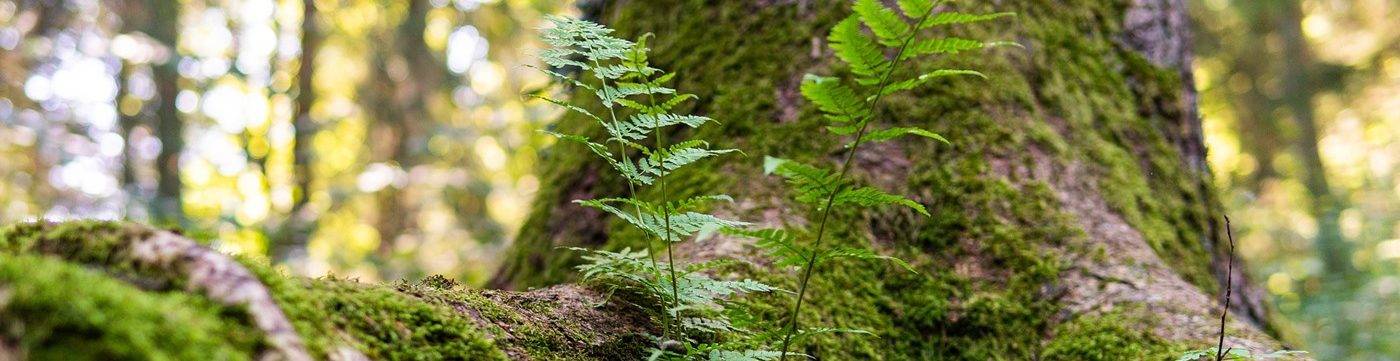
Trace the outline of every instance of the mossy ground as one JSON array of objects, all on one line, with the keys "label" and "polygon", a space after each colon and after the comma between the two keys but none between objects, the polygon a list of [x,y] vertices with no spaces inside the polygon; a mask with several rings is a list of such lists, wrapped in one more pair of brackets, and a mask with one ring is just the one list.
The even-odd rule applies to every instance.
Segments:
[{"label": "mossy ground", "polygon": [[229,311],[202,299],[181,293],[151,293],[101,272],[48,257],[0,253],[0,338],[35,360],[247,360],[260,345],[256,331],[243,322],[224,316]]},{"label": "mossy ground", "polygon": [[[1057,163],[1088,163],[1104,200],[1146,238],[1155,251],[1186,279],[1211,295],[1217,290],[1206,247],[1218,209],[1198,175],[1183,169],[1183,160],[1170,141],[1175,134],[1167,122],[1183,110],[1172,108],[1181,89],[1175,70],[1156,67],[1116,42],[1128,1],[1040,1],[957,3],[961,11],[1017,11],[1018,18],[941,33],[981,39],[1012,39],[1027,46],[916,63],[914,69],[967,68],[989,73],[991,79],[950,79],[903,96],[890,98],[881,117],[884,124],[915,125],[938,131],[952,141],[951,146],[918,140],[900,141],[896,153],[874,155],[874,164],[907,162],[909,170],[894,172],[896,192],[912,195],[934,213],[930,219],[899,211],[837,212],[832,240],[878,248],[913,262],[921,274],[860,263],[826,264],[811,284],[812,301],[802,316],[806,324],[873,329],[879,337],[830,336],[813,339],[802,349],[827,359],[952,360],[1023,359],[1054,356],[1088,360],[1117,360],[1120,354],[1076,352],[1086,345],[1111,344],[1149,353],[1165,350],[1156,339],[1112,332],[1128,325],[1121,316],[1104,316],[1060,326],[1056,321],[1056,280],[1065,266],[1051,250],[1063,246],[1091,251],[1074,216],[1062,211],[1054,192],[1043,181],[996,174],[995,161],[1034,167],[1028,149],[1035,148]],[[690,193],[726,192],[742,200],[771,200],[778,181],[761,176],[761,156],[771,155],[814,163],[836,163],[838,141],[821,130],[816,112],[793,98],[802,73],[842,74],[824,46],[828,27],[850,12],[842,1],[783,3],[668,0],[625,3],[599,10],[603,21],[627,37],[653,31],[653,62],[678,74],[676,88],[702,97],[690,110],[718,119],[722,125],[682,134],[748,153],[674,175],[671,188]],[[575,255],[539,252],[557,245],[593,245],[608,248],[644,247],[641,235],[620,221],[609,221],[602,232],[581,235],[549,229],[550,220],[579,213],[565,200],[586,175],[594,197],[623,195],[623,182],[568,144],[548,153],[542,172],[546,180],[505,275],[517,287],[567,282]],[[750,305],[769,318],[781,317],[788,299],[754,299]],[[590,121],[570,115],[560,120],[558,127],[578,133],[598,132]],[[791,288],[795,282],[789,273],[759,272],[763,281]],[[739,218],[760,219],[762,209],[740,209]],[[782,211],[796,220],[808,211],[798,209]],[[867,180],[891,176],[887,174],[866,174]],[[1152,321],[1134,318],[1134,328]]]},{"label": "mossy ground", "polygon": [[[267,348],[241,308],[215,304],[194,293],[188,293],[149,270],[138,269],[125,260],[125,244],[153,231],[143,226],[117,222],[79,221],[50,224],[33,223],[7,226],[0,231],[0,327],[0,339],[34,359],[143,360],[247,360]],[[509,360],[506,350],[524,349],[531,358],[542,360],[613,360],[618,355],[639,353],[642,346],[635,335],[612,335],[583,320],[544,311],[576,310],[588,303],[560,296],[560,292],[514,293],[460,289],[440,277],[418,282],[372,284],[331,277],[311,279],[284,276],[260,260],[240,256],[237,261],[252,272],[270,291],[316,358],[351,350],[377,360]],[[549,324],[526,322],[528,317],[542,317],[553,321]],[[527,311],[512,304],[529,304],[534,316],[521,316]]]}]

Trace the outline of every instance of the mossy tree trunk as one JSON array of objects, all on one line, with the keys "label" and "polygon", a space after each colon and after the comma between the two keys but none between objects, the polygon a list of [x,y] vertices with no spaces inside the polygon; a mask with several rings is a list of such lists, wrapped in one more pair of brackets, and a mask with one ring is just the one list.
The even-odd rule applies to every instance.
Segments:
[{"label": "mossy tree trunk", "polygon": [[[973,68],[991,74],[990,81],[948,80],[908,95],[891,98],[878,121],[934,129],[953,141],[949,145],[911,140],[864,148],[857,156],[859,179],[914,197],[929,208],[932,218],[898,210],[833,212],[832,241],[871,248],[909,260],[920,273],[864,263],[830,263],[816,271],[804,323],[869,329],[879,337],[840,335],[811,338],[797,348],[822,360],[1166,360],[1181,349],[1213,347],[1226,252],[1223,214],[1210,183],[1194,102],[1183,0],[1033,0],[957,4],[963,11],[1017,11],[1016,21],[958,30],[957,36],[1018,41],[1027,48],[912,64],[921,68]],[[0,229],[0,359],[245,359],[262,355],[292,359],[458,359],[611,360],[636,358],[658,328],[619,296],[604,304],[601,293],[561,284],[527,291],[468,290],[439,277],[379,286],[332,278],[285,278],[259,261],[218,255],[182,237],[136,225],[104,222],[25,223]],[[586,12],[631,36],[655,31],[654,63],[678,72],[678,87],[703,97],[691,110],[723,122],[691,136],[743,150],[750,156],[676,174],[672,184],[684,194],[729,193],[740,201],[719,211],[733,217],[767,225],[810,223],[806,211],[787,200],[781,181],[761,175],[761,156],[774,155],[811,163],[836,161],[839,141],[826,136],[796,91],[803,73],[840,74],[823,42],[828,28],[847,13],[844,1],[746,1],[652,0],[591,3]],[[555,250],[555,246],[641,247],[642,236],[620,222],[572,205],[571,199],[622,195],[626,188],[581,151],[562,144],[549,152],[537,205],[494,285],[519,289],[569,282],[575,255]],[[1237,347],[1277,348],[1280,342],[1256,289],[1237,281],[1227,344]],[[677,252],[690,259],[733,257],[752,261],[746,276],[793,288],[792,270],[774,269],[742,239],[714,237],[683,244]],[[772,295],[743,300],[761,317],[780,321],[789,296]],[[590,122],[566,116],[558,126],[583,133]]]},{"label": "mossy tree trunk", "polygon": [[[810,311],[802,316],[829,326],[872,328],[880,338],[834,336],[809,342],[804,351],[826,359],[1132,359],[1155,353],[1164,358],[1174,349],[1214,347],[1228,247],[1222,211],[1207,168],[1191,73],[1190,35],[1184,0],[1027,1],[955,3],[957,10],[973,12],[1015,11],[1015,20],[959,29],[940,35],[1015,41],[1026,46],[912,64],[920,68],[968,68],[990,74],[990,81],[951,79],[891,100],[878,119],[888,125],[924,127],[949,137],[951,145],[913,140],[863,148],[857,159],[860,179],[911,195],[934,214],[927,218],[905,211],[837,211],[837,240],[912,260],[920,274],[856,263],[832,265],[817,271]],[[665,1],[584,2],[584,13],[630,37],[653,31],[654,63],[678,73],[678,89],[701,95],[691,111],[718,119],[722,124],[685,135],[745,151],[749,156],[708,163],[709,169],[678,172],[674,182],[689,194],[728,193],[740,201],[720,211],[763,225],[808,224],[812,215],[786,198],[780,179],[763,176],[761,162],[765,155],[829,164],[838,162],[840,141],[819,130],[818,113],[802,101],[797,88],[804,73],[837,74],[845,71],[827,50],[825,33],[850,10],[844,1]],[[578,255],[554,250],[558,246],[643,247],[643,238],[624,223],[570,203],[575,199],[626,195],[623,182],[574,145],[559,145],[547,154],[536,205],[493,287],[524,288],[571,281]],[[1257,287],[1235,281],[1230,343],[1258,349],[1276,347],[1278,334]],[[735,257],[767,264],[745,240],[711,237],[682,247],[688,258]],[[795,286],[792,272],[762,268],[751,275],[779,285]],[[557,125],[568,132],[600,133],[586,120],[569,114]],[[752,302],[769,317],[781,317],[787,297]],[[1247,279],[1238,266],[1233,277]]]}]

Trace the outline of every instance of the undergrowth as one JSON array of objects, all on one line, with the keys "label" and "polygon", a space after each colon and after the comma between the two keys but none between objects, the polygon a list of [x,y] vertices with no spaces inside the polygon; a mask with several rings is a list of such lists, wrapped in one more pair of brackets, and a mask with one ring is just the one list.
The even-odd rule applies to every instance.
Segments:
[{"label": "undergrowth", "polygon": [[[778,291],[773,287],[751,280],[716,280],[704,272],[733,261],[686,262],[675,259],[673,245],[704,234],[744,226],[745,222],[724,219],[703,211],[710,203],[734,201],[728,195],[708,195],[672,200],[668,188],[668,174],[702,159],[738,152],[732,149],[713,149],[707,141],[697,139],[668,142],[669,128],[681,126],[696,128],[715,121],[709,117],[671,112],[678,105],[697,98],[667,86],[675,75],[649,65],[646,34],[635,42],[611,36],[612,30],[584,20],[551,17],[552,28],[544,29],[543,40],[552,47],[541,52],[540,59],[555,69],[577,71],[585,75],[578,79],[550,69],[539,69],[565,84],[591,91],[607,110],[603,117],[565,101],[534,95],[592,119],[607,132],[601,144],[583,135],[547,132],[559,139],[583,145],[606,162],[628,183],[629,197],[574,200],[578,204],[607,212],[630,224],[648,237],[647,249],[611,251],[576,248],[588,262],[578,267],[585,280],[604,279],[615,289],[625,289],[658,306],[646,309],[664,329],[649,359],[764,360],[774,352],[755,348],[743,337],[750,331],[730,320],[733,310],[727,298],[746,293]],[[655,187],[660,199],[642,199],[637,196],[641,187]],[[666,252],[663,260],[653,253],[653,242]]]},{"label": "undergrowth", "polygon": [[[582,145],[609,164],[627,183],[628,197],[574,200],[581,205],[598,209],[629,223],[648,237],[646,249],[610,251],[576,248],[587,262],[578,267],[585,280],[604,279],[615,290],[622,289],[639,296],[664,331],[649,359],[775,360],[802,353],[789,353],[793,345],[812,335],[839,332],[866,334],[870,332],[841,326],[800,327],[798,318],[816,267],[835,259],[888,260],[916,273],[909,263],[865,248],[824,246],[832,210],[898,205],[928,217],[929,213],[921,203],[865,185],[850,176],[856,151],[864,144],[887,141],[909,135],[949,142],[934,131],[913,127],[872,127],[880,114],[881,100],[890,94],[916,89],[944,76],[987,76],[971,69],[941,69],[918,74],[900,65],[920,58],[947,55],[1015,43],[926,36],[933,28],[1008,18],[1012,13],[972,14],[941,10],[942,0],[899,0],[897,11],[876,0],[857,0],[853,6],[854,13],[834,27],[828,37],[832,51],[852,70],[849,78],[806,75],[800,93],[822,111],[829,131],[844,143],[844,161],[834,168],[765,156],[764,171],[787,179],[796,200],[818,213],[815,231],[790,227],[777,229],[745,229],[746,223],[703,213],[700,209],[713,202],[733,202],[728,195],[710,195],[672,201],[666,176],[675,170],[700,160],[738,151],[731,149],[713,149],[702,139],[667,143],[668,128],[683,126],[696,128],[714,121],[706,116],[671,113],[678,104],[697,98],[666,86],[675,74],[652,67],[648,61],[647,34],[635,42],[614,37],[611,29],[579,19],[551,18],[552,27],[544,30],[543,40],[552,46],[539,54],[550,69],[539,69],[565,85],[586,90],[601,102],[607,113],[600,115],[566,101],[533,95],[593,119],[607,134],[599,142],[579,134],[546,133]],[[797,269],[801,274],[796,297],[783,323],[766,324],[730,301],[744,293],[783,291],[752,280],[712,280],[705,271],[736,262],[724,260],[688,264],[674,258],[673,244],[715,231],[755,238],[777,267]],[[655,187],[660,199],[640,199],[638,188]],[[665,252],[663,260],[654,248],[657,242]]]},{"label": "undergrowth", "polygon": [[956,76],[987,77],[978,71],[963,69],[939,69],[924,73],[914,73],[900,66],[921,57],[951,55],[966,51],[1013,44],[1009,42],[990,42],[952,37],[928,37],[924,33],[938,27],[987,21],[1015,15],[1010,13],[971,14],[937,10],[942,1],[918,0],[898,0],[898,12],[877,0],[857,0],[853,7],[854,13],[836,25],[828,37],[831,48],[853,73],[847,78],[806,75],[801,86],[801,94],[820,109],[829,125],[825,129],[841,138],[849,138],[844,145],[844,159],[836,169],[770,157],[765,160],[765,172],[780,175],[794,188],[794,198],[820,214],[810,242],[798,243],[796,235],[811,234],[805,229],[766,230],[752,233],[781,266],[798,267],[801,273],[796,300],[788,313],[780,345],[780,358],[786,356],[790,348],[804,336],[825,332],[868,333],[862,330],[831,327],[800,328],[799,317],[810,281],[817,267],[829,260],[843,258],[892,261],[912,272],[918,272],[904,261],[878,254],[866,248],[823,247],[833,209],[897,205],[909,208],[926,217],[930,215],[923,205],[902,196],[888,193],[878,188],[858,185],[858,181],[849,177],[857,151],[864,144],[888,141],[907,135],[924,137],[947,143],[947,139],[935,132],[917,127],[871,127],[880,115],[880,101],[889,95],[918,88],[937,78]]},{"label": "undergrowth", "polygon": [[[654,67],[648,62],[647,34],[634,41],[614,37],[610,28],[582,20],[551,17],[552,27],[544,30],[543,40],[552,47],[541,52],[540,59],[551,67],[539,69],[564,85],[587,90],[605,109],[596,113],[566,101],[533,95],[594,120],[606,136],[597,140],[578,134],[547,133],[565,141],[578,143],[603,160],[627,183],[627,197],[574,200],[580,205],[601,210],[631,225],[646,237],[646,249],[610,251],[573,248],[588,262],[578,267],[584,280],[600,280],[614,291],[624,291],[635,304],[641,305],[662,329],[648,360],[781,360],[789,357],[810,358],[799,345],[810,336],[832,333],[872,334],[853,325],[804,325],[799,317],[819,266],[836,259],[887,261],[917,274],[918,270],[907,262],[864,247],[830,246],[869,243],[849,240],[833,241],[833,211],[890,206],[904,207],[927,218],[930,213],[922,203],[865,184],[854,175],[856,153],[865,145],[912,135],[946,143],[950,141],[931,129],[876,123],[889,116],[881,101],[890,95],[927,86],[940,77],[988,77],[971,68],[918,71],[908,63],[924,58],[951,56],[975,50],[1020,44],[931,35],[937,28],[997,20],[1016,15],[1008,12],[976,14],[946,10],[943,0],[898,0],[893,8],[878,0],[855,0],[852,14],[833,27],[827,38],[831,50],[850,72],[839,76],[805,75],[799,89],[803,97],[818,108],[841,156],[826,164],[807,164],[766,155],[763,172],[785,178],[795,200],[807,209],[781,211],[807,214],[814,222],[806,227],[788,225],[769,229],[749,229],[746,222],[721,218],[703,211],[710,203],[735,201],[727,195],[709,195],[673,200],[668,175],[695,162],[740,151],[713,147],[699,139],[670,140],[674,127],[697,128],[715,121],[705,116],[672,112],[681,104],[698,98],[667,86],[675,75]],[[773,259],[774,271],[796,271],[797,289],[791,292],[751,280],[723,280],[710,278],[715,269],[739,262],[732,260],[689,262],[675,258],[674,245],[716,232],[756,239],[755,245]],[[1177,361],[1271,359],[1303,353],[1298,351],[1252,352],[1245,348],[1224,348],[1224,315],[1218,347],[1184,352]],[[792,293],[795,298],[779,320],[764,320],[734,300],[748,293]],[[1088,333],[1117,329],[1092,322],[1076,326]],[[1123,355],[1147,351],[1143,349],[1108,349],[1096,354]],[[1073,354],[1085,350],[1053,349],[1047,355]],[[639,194],[657,195],[644,200]]]}]

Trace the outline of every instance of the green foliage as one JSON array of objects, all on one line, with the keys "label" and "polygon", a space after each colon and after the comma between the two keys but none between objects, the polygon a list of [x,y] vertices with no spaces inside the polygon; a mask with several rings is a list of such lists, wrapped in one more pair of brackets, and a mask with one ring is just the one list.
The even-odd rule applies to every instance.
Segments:
[{"label": "green foliage", "polygon": [[[178,292],[149,292],[95,269],[45,256],[0,252],[0,288],[4,301],[0,311],[0,333],[9,343],[7,353],[17,350],[33,360],[246,360],[260,342],[258,334],[251,326],[232,317],[223,317],[223,307],[196,296]],[[4,235],[0,233],[0,242],[9,242]]]},{"label": "green foliage", "polygon": [[1218,348],[1211,348],[1207,349],[1195,350],[1184,352],[1176,361],[1193,361],[1217,359],[1219,355],[1221,360],[1272,360],[1290,358],[1294,356],[1300,356],[1308,353],[1305,351],[1281,350],[1265,353],[1261,353],[1257,354],[1246,348],[1228,348],[1221,356]]},{"label": "green foliage", "polygon": [[832,210],[838,208],[866,208],[891,205],[906,207],[924,216],[930,215],[925,206],[913,200],[872,187],[857,185],[855,181],[847,178],[856,151],[862,144],[889,141],[909,134],[948,143],[947,139],[933,131],[911,127],[894,127],[871,131],[870,124],[879,113],[880,100],[890,94],[915,89],[936,78],[967,75],[987,77],[978,71],[959,69],[943,69],[912,75],[901,73],[900,63],[932,55],[952,55],[970,50],[1013,44],[1005,42],[988,42],[959,38],[926,38],[920,32],[937,26],[980,22],[1011,15],[1007,13],[978,15],[947,12],[932,13],[941,1],[900,0],[897,11],[876,0],[856,0],[852,7],[854,13],[833,27],[828,37],[832,51],[851,69],[852,79],[806,75],[800,89],[803,96],[817,106],[829,123],[825,128],[839,136],[849,136],[853,139],[846,143],[845,161],[836,170],[777,158],[765,157],[765,172],[783,177],[793,189],[794,198],[801,203],[812,205],[819,214],[816,235],[809,245],[798,245],[792,232],[780,230],[753,231],[744,234],[758,239],[758,246],[768,251],[780,266],[802,267],[797,300],[789,313],[781,344],[780,358],[786,355],[795,335],[806,334],[798,327],[798,319],[813,269],[827,261],[839,258],[891,261],[912,272],[917,272],[911,265],[894,257],[882,256],[868,249],[844,247],[822,248]]},{"label": "green foliage", "polygon": [[[574,200],[576,204],[600,210],[623,220],[648,237],[648,249],[611,251],[572,248],[585,254],[586,263],[576,267],[585,280],[602,280],[616,291],[622,288],[656,306],[648,309],[650,316],[664,326],[667,333],[658,338],[650,359],[773,360],[777,352],[752,348],[751,333],[730,317],[744,312],[731,309],[731,297],[751,293],[768,293],[780,290],[753,280],[721,280],[712,278],[705,272],[731,262],[684,263],[672,259],[672,245],[710,232],[729,230],[748,224],[705,213],[700,209],[714,202],[733,201],[726,195],[706,195],[671,201],[667,188],[669,174],[705,159],[736,152],[732,149],[712,149],[706,140],[690,140],[668,143],[665,136],[678,126],[696,128],[715,121],[710,117],[672,112],[674,108],[697,97],[666,86],[675,75],[650,66],[646,44],[649,34],[635,42],[611,37],[612,30],[592,22],[552,16],[554,27],[544,30],[543,40],[553,47],[539,53],[542,60],[553,67],[576,70],[594,79],[580,80],[549,69],[540,70],[566,84],[591,91],[607,110],[606,118],[565,101],[535,96],[591,118],[608,134],[600,143],[581,135],[544,132],[560,139],[584,145],[596,156],[606,161],[628,183],[629,197]],[[637,197],[637,187],[656,187],[661,199],[645,200]],[[651,251],[652,240],[660,241],[666,252],[666,260],[659,260]]]}]

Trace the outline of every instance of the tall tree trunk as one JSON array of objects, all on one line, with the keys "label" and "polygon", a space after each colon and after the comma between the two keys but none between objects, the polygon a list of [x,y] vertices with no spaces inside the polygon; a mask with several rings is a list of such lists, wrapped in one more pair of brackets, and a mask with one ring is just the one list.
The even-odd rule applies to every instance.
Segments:
[{"label": "tall tree trunk", "polygon": [[[419,158],[426,147],[428,132],[433,122],[428,104],[447,75],[444,67],[424,41],[423,35],[427,25],[427,14],[431,7],[427,0],[413,0],[408,2],[403,18],[387,41],[386,47],[394,50],[387,52],[375,52],[374,83],[369,85],[370,93],[368,97],[375,119],[379,144],[372,145],[375,161],[391,163],[401,170],[403,176],[419,163]],[[396,183],[379,191],[376,227],[380,235],[380,243],[375,256],[382,261],[390,261],[398,238],[416,231],[410,223],[415,218],[417,202],[413,193],[407,186],[412,184],[412,178],[401,184]],[[402,276],[391,261],[383,272],[390,278]]]},{"label": "tall tree trunk", "polygon": [[[1282,38],[1284,56],[1282,74],[1284,86],[1283,103],[1290,112],[1298,133],[1296,141],[1298,156],[1304,172],[1303,181],[1309,200],[1309,212],[1317,223],[1317,233],[1314,239],[1314,248],[1323,261],[1324,270],[1322,279],[1325,289],[1318,296],[1336,312],[1347,313],[1343,307],[1353,294],[1356,271],[1352,264],[1352,248],[1345,240],[1340,228],[1340,213],[1343,208],[1343,199],[1333,194],[1327,178],[1327,170],[1321,158],[1318,146],[1320,139],[1317,121],[1312,103],[1316,84],[1312,78],[1316,70],[1308,44],[1301,27],[1303,18],[1300,1],[1275,2],[1275,8],[1279,15],[1279,32]],[[1348,317],[1337,317],[1331,335],[1336,350],[1350,350],[1355,338],[1356,326]],[[1321,355],[1330,358],[1346,358],[1344,354],[1332,354],[1325,352]]]},{"label": "tall tree trunk", "polygon": [[[120,62],[121,69],[117,76],[118,91],[115,98],[116,107],[119,113],[119,134],[122,138],[123,142],[121,157],[121,173],[119,181],[126,198],[123,202],[121,215],[128,219],[145,219],[145,212],[134,212],[136,204],[132,198],[141,194],[141,189],[136,170],[138,166],[131,138],[136,127],[140,124],[141,110],[137,110],[135,114],[128,115],[122,109],[122,100],[129,96],[129,80],[132,76],[135,64],[129,61],[124,60]],[[132,30],[127,24],[123,24],[123,34]]]},{"label": "tall tree trunk", "polygon": [[[1205,164],[1189,71],[1190,56],[1182,3],[1177,0],[1075,0],[958,4],[962,11],[1017,11],[1016,22],[961,29],[947,35],[1015,40],[1028,48],[916,63],[917,68],[970,68],[990,73],[990,81],[950,80],[890,101],[878,122],[931,128],[952,139],[951,145],[906,140],[857,153],[860,180],[911,195],[929,208],[932,218],[897,210],[833,212],[832,241],[909,259],[919,273],[866,263],[836,262],[817,270],[803,318],[813,325],[871,330],[877,337],[843,334],[810,337],[797,348],[820,360],[1092,360],[1171,359],[1177,350],[1215,346],[1226,231]],[[653,64],[677,71],[676,85],[703,98],[690,109],[723,122],[692,135],[751,155],[672,175],[679,195],[724,192],[740,200],[719,212],[765,225],[810,223],[808,215],[786,199],[783,182],[761,175],[760,154],[812,162],[834,162],[840,141],[821,133],[813,110],[801,102],[796,90],[803,73],[841,73],[822,42],[829,27],[849,12],[844,2],[657,0],[609,3],[590,12],[628,36],[655,31]],[[391,285],[365,285],[334,279],[288,279],[250,260],[236,265],[187,245],[228,274],[253,273],[262,283],[242,290],[265,302],[269,292],[314,357],[401,359],[421,358],[614,360],[639,358],[659,328],[618,294],[597,308],[604,295],[565,284],[526,291],[463,290],[440,278]],[[198,326],[221,342],[211,345],[230,352],[266,350],[240,334],[283,330],[273,327],[250,329],[237,312],[171,297],[171,286],[149,280],[182,280],[199,272],[170,273],[150,266],[152,244],[192,244],[170,235],[122,223],[25,224],[0,230],[0,284],[16,295],[0,312],[0,321],[17,320],[66,330],[88,330],[111,312],[157,331],[116,334],[138,340]],[[571,205],[570,199],[624,194],[625,187],[582,150],[559,144],[549,152],[535,209],[496,284],[518,288],[568,281],[575,256],[555,246],[641,247],[642,237],[619,222]],[[791,270],[775,269],[743,239],[716,236],[679,245],[677,256],[700,260],[729,256],[748,261],[723,277],[748,277],[792,288]],[[1227,346],[1275,349],[1267,310],[1249,282],[1238,282]],[[82,298],[123,297],[134,301],[112,307],[74,310],[75,317],[51,317],[63,291]],[[737,300],[766,320],[779,320],[790,297],[778,294]],[[87,333],[45,333],[17,344],[40,351],[85,343]],[[156,350],[200,351],[199,344],[157,339],[145,344]],[[586,131],[589,122],[569,115],[558,124],[565,131]],[[161,305],[192,321],[159,323]],[[97,286],[44,281],[68,276]],[[263,308],[244,312],[271,318],[276,310]],[[52,262],[53,257],[92,267]]]},{"label": "tall tree trunk", "polygon": [[285,261],[303,257],[314,221],[314,216],[307,207],[311,197],[313,148],[312,143],[316,130],[316,124],[311,115],[311,109],[315,102],[315,58],[320,45],[319,14],[314,0],[304,0],[299,59],[297,77],[297,91],[293,124],[295,131],[292,153],[295,189],[293,203],[273,243],[269,248],[269,253],[274,260]]},{"label": "tall tree trunk", "polygon": [[145,7],[149,11],[148,26],[148,33],[152,38],[170,49],[172,55],[162,64],[153,64],[153,72],[157,93],[157,101],[155,113],[155,134],[161,141],[161,148],[156,158],[157,182],[156,194],[152,204],[152,220],[159,223],[183,224],[185,220],[182,205],[182,186],[179,159],[184,147],[184,129],[182,120],[176,107],[176,98],[179,92],[178,55],[175,50],[178,38],[178,21],[181,7],[178,2],[158,0],[149,0]]},{"label": "tall tree trunk", "polygon": [[1236,14],[1240,15],[1249,26],[1247,31],[1228,44],[1222,43],[1221,47],[1230,47],[1235,56],[1230,57],[1234,62],[1231,66],[1232,79],[1225,79],[1227,89],[1234,92],[1236,86],[1233,77],[1241,77],[1247,81],[1248,88],[1233,107],[1237,115],[1236,131],[1240,136],[1241,149],[1255,159],[1255,167],[1250,179],[1245,180],[1246,188],[1254,192],[1260,192],[1264,182],[1279,175],[1273,161],[1278,154],[1285,151],[1286,141],[1274,117],[1274,112],[1279,103],[1265,94],[1267,77],[1272,68],[1271,59],[1257,54],[1267,54],[1266,36],[1274,32],[1279,19],[1272,10],[1271,2],[1237,3],[1233,6]]},{"label": "tall tree trunk", "polygon": [[[811,305],[827,327],[878,327],[880,339],[834,337],[814,339],[804,351],[824,358],[1029,359],[1073,348],[1079,333],[1095,327],[1157,330],[1151,334],[1170,343],[1197,343],[1216,334],[1209,313],[1218,311],[1227,254],[1223,216],[1206,164],[1190,67],[1190,35],[1183,1],[1175,0],[957,3],[958,11],[1014,11],[1020,15],[1011,22],[948,30],[940,35],[1014,40],[1027,47],[912,64],[920,69],[965,68],[989,73],[990,81],[950,80],[892,100],[880,123],[932,129],[950,138],[951,146],[910,141],[862,150],[857,159],[861,179],[910,194],[934,214],[929,218],[898,211],[841,212],[839,241],[914,260],[920,275],[857,264],[836,265],[817,272]],[[653,63],[678,73],[678,89],[701,96],[693,111],[719,120],[722,125],[690,135],[749,153],[749,157],[711,163],[710,169],[675,174],[688,194],[727,193],[741,201],[720,211],[764,225],[810,224],[809,214],[785,198],[781,181],[761,175],[761,156],[769,155],[813,162],[834,162],[837,140],[817,131],[818,114],[800,100],[797,87],[804,73],[830,74],[846,71],[833,63],[824,35],[835,21],[849,12],[845,2],[707,2],[673,0],[594,4],[589,13],[626,36],[655,32]],[[624,183],[582,150],[562,144],[546,154],[536,205],[492,287],[529,288],[572,280],[577,254],[552,250],[562,246],[642,248],[644,240],[623,223],[572,204],[572,199],[625,196]],[[1235,317],[1243,327],[1229,336],[1264,341],[1274,330],[1262,295],[1236,266]],[[696,260],[723,256],[762,261],[746,240],[714,237],[685,245],[681,252]],[[588,120],[568,114],[557,125],[567,132],[599,133]],[[794,278],[783,269],[761,278],[792,288]]]}]

